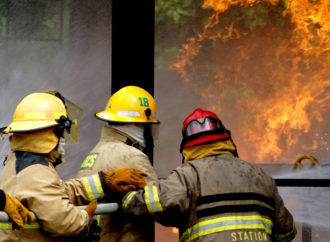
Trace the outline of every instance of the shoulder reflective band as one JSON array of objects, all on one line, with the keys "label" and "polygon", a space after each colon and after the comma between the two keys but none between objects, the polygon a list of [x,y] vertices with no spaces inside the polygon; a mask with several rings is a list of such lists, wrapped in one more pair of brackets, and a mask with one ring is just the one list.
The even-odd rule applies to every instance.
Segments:
[{"label": "shoulder reflective band", "polygon": [[296,234],[296,230],[294,220],[293,222],[293,227],[289,232],[285,233],[278,233],[274,232],[274,237],[275,237],[277,241],[291,241],[294,237]]},{"label": "shoulder reflective band", "polygon": [[125,212],[127,207],[127,206],[130,201],[136,193],[136,191],[132,191],[134,192],[131,192],[125,197],[123,202],[122,203],[122,207]]},{"label": "shoulder reflective band", "polygon": [[192,227],[186,230],[182,235],[179,242],[188,242],[202,236],[218,232],[234,230],[238,230],[247,229],[247,230],[262,229],[271,236],[273,224],[271,220],[263,217],[259,215],[249,215],[247,216],[229,216],[207,220],[200,222],[196,224]]},{"label": "shoulder reflective band", "polygon": [[163,211],[159,198],[157,186],[146,186],[144,187],[145,193],[145,201],[148,211],[152,214]]},{"label": "shoulder reflective band", "polygon": [[82,178],[83,183],[85,188],[87,192],[87,195],[90,201],[97,200],[104,197],[105,196],[101,183],[100,178],[98,174],[95,175]]}]

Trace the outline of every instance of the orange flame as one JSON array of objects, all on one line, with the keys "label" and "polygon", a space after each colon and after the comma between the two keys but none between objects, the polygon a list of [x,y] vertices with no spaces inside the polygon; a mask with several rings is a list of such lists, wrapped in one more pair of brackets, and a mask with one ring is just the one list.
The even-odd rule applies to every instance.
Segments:
[{"label": "orange flame", "polygon": [[[228,128],[232,130],[234,140],[237,144],[239,153],[242,158],[260,163],[281,162],[293,162],[298,155],[307,151],[313,152],[323,146],[328,151],[329,144],[320,133],[324,132],[327,140],[330,97],[328,93],[330,86],[330,15],[329,11],[330,3],[326,0],[311,1],[305,0],[288,0],[286,9],[283,13],[283,18],[289,17],[291,22],[288,28],[281,30],[269,24],[262,29],[249,32],[243,31],[232,23],[226,26],[227,33],[218,33],[213,27],[221,23],[220,16],[234,6],[245,7],[251,7],[262,2],[266,2],[276,7],[279,1],[271,0],[267,1],[247,0],[205,0],[203,7],[213,9],[214,13],[210,18],[202,33],[195,38],[190,38],[182,45],[181,54],[171,68],[177,71],[186,84],[193,86],[197,94],[205,101],[207,108],[219,114]],[[216,46],[215,50],[207,57],[219,67],[215,70],[197,63],[203,60],[201,56],[210,41]]]}]

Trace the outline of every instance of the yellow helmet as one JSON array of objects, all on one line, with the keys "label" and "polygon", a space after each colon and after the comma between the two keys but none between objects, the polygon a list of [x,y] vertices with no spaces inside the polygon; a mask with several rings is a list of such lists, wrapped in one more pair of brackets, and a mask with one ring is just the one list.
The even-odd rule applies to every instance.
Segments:
[{"label": "yellow helmet", "polygon": [[35,93],[32,93],[23,98],[16,108],[14,112],[13,119],[12,123],[8,125],[4,131],[5,133],[20,132],[24,132],[37,130],[55,126],[60,125],[59,120],[62,118],[66,119],[68,118],[65,106],[61,99],[51,94],[39,92]]},{"label": "yellow helmet", "polygon": [[99,112],[94,115],[101,120],[113,122],[134,123],[159,123],[159,121],[153,116],[156,111],[156,104],[154,99],[150,93],[143,89],[139,87],[135,86],[127,86],[122,88],[115,93],[111,96],[104,111]]}]

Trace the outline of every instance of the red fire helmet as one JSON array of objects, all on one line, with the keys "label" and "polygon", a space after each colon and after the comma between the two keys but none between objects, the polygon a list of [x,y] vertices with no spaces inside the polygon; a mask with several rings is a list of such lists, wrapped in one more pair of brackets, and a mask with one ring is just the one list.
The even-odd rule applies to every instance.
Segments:
[{"label": "red fire helmet", "polygon": [[185,119],[183,123],[182,134],[183,137],[180,148],[180,153],[184,149],[195,145],[204,143],[216,140],[223,140],[231,138],[230,131],[225,128],[220,120],[217,115],[212,112],[200,109],[195,109],[193,113],[192,113]]}]

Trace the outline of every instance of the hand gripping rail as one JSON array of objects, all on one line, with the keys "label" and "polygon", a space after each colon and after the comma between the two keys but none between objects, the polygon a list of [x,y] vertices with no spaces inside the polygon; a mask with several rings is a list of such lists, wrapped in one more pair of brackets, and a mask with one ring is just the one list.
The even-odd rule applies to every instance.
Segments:
[{"label": "hand gripping rail", "polygon": [[[105,204],[98,204],[96,209],[94,215],[106,214],[115,212],[118,210],[119,206],[117,203],[107,203]],[[7,214],[8,213],[2,212],[0,212],[0,222],[11,222],[11,220]],[[76,208],[81,209],[81,210],[86,208],[88,206],[76,206]],[[34,219],[33,218],[34,222],[36,219],[36,215],[32,212]]]}]

